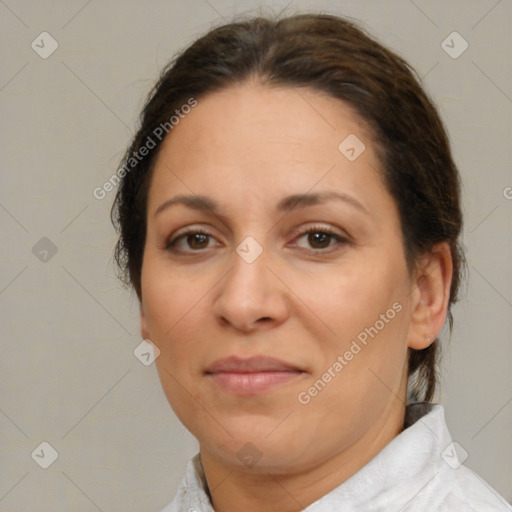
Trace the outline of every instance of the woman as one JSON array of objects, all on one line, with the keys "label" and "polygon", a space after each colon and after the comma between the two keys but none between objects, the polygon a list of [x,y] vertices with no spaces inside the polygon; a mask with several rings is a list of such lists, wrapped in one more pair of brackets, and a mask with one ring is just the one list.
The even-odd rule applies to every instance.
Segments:
[{"label": "woman", "polygon": [[141,302],[141,335],[156,345],[158,376],[174,412],[199,442],[200,451],[189,464],[178,494],[165,511],[277,511],[374,510],[503,511],[512,509],[492,489],[458,460],[440,405],[433,405],[438,337],[457,298],[464,260],[459,241],[462,223],[458,172],[453,161],[445,131],[435,108],[404,61],[344,19],[326,15],[300,15],[277,20],[259,18],[215,28],[184,51],[164,71],[142,113],[141,126],[125,156],[113,217],[120,232],[116,258]]}]

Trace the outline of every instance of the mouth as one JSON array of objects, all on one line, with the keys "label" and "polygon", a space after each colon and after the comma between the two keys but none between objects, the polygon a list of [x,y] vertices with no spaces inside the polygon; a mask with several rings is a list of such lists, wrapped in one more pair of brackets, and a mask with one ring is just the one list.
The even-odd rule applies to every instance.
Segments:
[{"label": "mouth", "polygon": [[245,359],[233,356],[218,360],[205,369],[205,375],[223,390],[238,395],[253,395],[265,392],[295,380],[306,372],[295,365],[267,356],[256,356]]}]

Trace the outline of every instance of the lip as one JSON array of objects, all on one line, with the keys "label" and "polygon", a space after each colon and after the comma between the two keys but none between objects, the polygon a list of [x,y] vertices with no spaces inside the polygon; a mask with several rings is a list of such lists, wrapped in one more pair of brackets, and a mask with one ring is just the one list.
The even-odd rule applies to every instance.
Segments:
[{"label": "lip", "polygon": [[270,356],[259,355],[247,358],[243,358],[236,356],[232,356],[217,360],[206,368],[205,373],[232,372],[244,373],[278,371],[302,371],[298,366],[285,362],[281,360]]},{"label": "lip", "polygon": [[235,356],[226,358],[217,360],[205,369],[205,374],[226,391],[240,395],[253,395],[265,392],[296,379],[305,372],[295,365],[269,356],[255,356],[248,358],[242,358]]}]

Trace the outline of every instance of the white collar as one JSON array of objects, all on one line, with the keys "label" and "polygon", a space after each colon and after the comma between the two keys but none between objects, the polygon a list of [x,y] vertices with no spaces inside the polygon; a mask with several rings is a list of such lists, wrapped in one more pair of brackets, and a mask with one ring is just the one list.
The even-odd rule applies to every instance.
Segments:
[{"label": "white collar", "polygon": [[[446,424],[443,406],[423,403],[407,405],[404,430],[379,452],[372,460],[346,481],[307,507],[303,512],[314,512],[339,511],[341,505],[344,512],[358,512],[362,510],[376,512],[401,511],[454,510],[465,504],[474,506],[475,510],[499,512],[512,510],[501,497],[476,475],[459,462]],[[199,452],[188,463],[185,476],[172,503],[161,512],[213,512]]]}]

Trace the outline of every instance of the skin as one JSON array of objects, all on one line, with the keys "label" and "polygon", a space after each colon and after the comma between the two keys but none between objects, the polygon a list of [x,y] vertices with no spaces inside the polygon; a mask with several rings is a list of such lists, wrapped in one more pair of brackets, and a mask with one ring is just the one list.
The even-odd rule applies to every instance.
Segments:
[{"label": "skin", "polygon": [[[408,348],[423,349],[439,334],[446,319],[452,270],[449,247],[443,242],[418,261],[417,270],[408,273],[397,207],[381,179],[374,141],[363,120],[345,103],[313,90],[269,87],[252,81],[200,98],[197,107],[178,124],[165,140],[157,159],[148,195],[147,236],[142,270],[141,333],[162,351],[156,362],[165,395],[178,417],[199,441],[201,456],[215,511],[298,511],[312,503],[356,473],[402,430],[406,397]],[[271,355],[300,367],[304,372],[286,384],[254,396],[238,396],[221,389],[203,371],[215,360],[232,355],[244,356]],[[333,379],[305,405],[296,398],[323,375],[364,329],[371,326],[397,302],[403,307]],[[290,194],[327,192],[345,193],[360,202],[362,209],[339,199],[303,207],[299,204],[287,212],[275,212],[278,201]],[[155,214],[160,205],[179,194],[208,196],[220,205],[216,214],[175,203]],[[352,163],[337,148],[349,134],[355,134],[367,147]],[[252,236],[264,251],[253,263],[247,263],[235,250],[247,236]],[[236,454],[250,441],[262,458],[249,468]],[[209,232],[212,237],[181,237],[175,245],[167,246],[188,227]],[[326,227],[347,241],[340,242],[334,237],[318,238]],[[313,226],[319,234],[316,239],[304,233]]]}]

